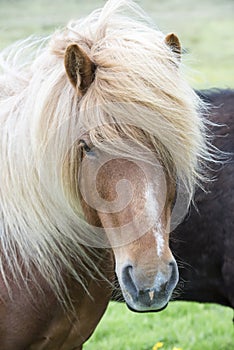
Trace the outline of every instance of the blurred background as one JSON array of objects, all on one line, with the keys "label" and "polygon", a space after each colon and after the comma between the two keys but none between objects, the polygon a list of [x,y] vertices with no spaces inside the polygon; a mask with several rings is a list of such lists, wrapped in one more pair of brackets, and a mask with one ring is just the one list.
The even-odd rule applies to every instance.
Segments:
[{"label": "blurred background", "polygon": [[[234,350],[234,335],[232,321],[233,311],[217,305],[207,305],[194,303],[172,302],[164,312],[156,314],[135,314],[129,311],[124,304],[111,303],[105,315],[95,333],[84,348],[86,350],[225,350]],[[186,52],[183,58],[184,63],[189,66],[188,74],[190,82],[195,88],[226,87],[234,87],[234,0],[142,0],[138,2],[153,18],[158,26],[164,33],[173,32],[177,33]],[[76,19],[103,5],[106,1],[100,0],[34,0],[0,0],[0,49],[15,41],[31,35],[48,35],[56,29],[64,27],[70,19]]]},{"label": "blurred background", "polygon": [[[166,33],[172,31],[178,34],[181,40],[183,47],[186,51],[185,60],[192,70],[191,81],[194,87],[201,88],[216,86],[221,87],[234,86],[234,70],[233,66],[234,56],[234,39],[233,35],[234,27],[234,0],[138,0],[138,2],[154,19],[160,30]],[[40,35],[49,34],[58,28],[65,26],[70,19],[76,19],[87,14],[92,10],[101,6],[106,2],[103,0],[88,0],[84,1],[80,0],[36,0],[32,1],[28,0],[0,0],[0,48],[4,47],[14,41],[25,37],[32,34]]]}]

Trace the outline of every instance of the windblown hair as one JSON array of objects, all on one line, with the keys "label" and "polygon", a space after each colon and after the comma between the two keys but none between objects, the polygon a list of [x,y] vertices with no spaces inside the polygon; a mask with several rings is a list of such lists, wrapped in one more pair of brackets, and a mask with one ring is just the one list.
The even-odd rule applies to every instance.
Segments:
[{"label": "windblown hair", "polygon": [[[210,159],[206,138],[206,128],[201,115],[202,103],[195,93],[187,84],[180,69],[177,55],[166,45],[163,34],[154,27],[150,20],[134,2],[125,0],[109,0],[103,8],[92,13],[86,18],[69,23],[65,29],[54,33],[50,38],[38,39],[30,38],[5,49],[0,56],[0,160],[1,164],[0,181],[0,206],[1,224],[0,229],[1,251],[0,270],[7,285],[6,271],[10,269],[16,276],[20,271],[19,257],[29,272],[34,265],[60,296],[62,282],[61,271],[66,271],[74,276],[79,282],[83,283],[74,266],[79,265],[88,274],[95,266],[83,246],[88,236],[92,240],[92,231],[88,230],[84,221],[78,193],[77,174],[79,150],[77,148],[77,141],[84,131],[88,131],[95,147],[120,156],[133,156],[134,152],[123,143],[112,144],[114,128],[110,126],[117,124],[124,135],[143,147],[141,138],[136,129],[144,131],[168,172],[174,172],[178,180],[184,184],[191,199],[195,186],[204,179],[203,164]],[[84,96],[79,95],[69,81],[64,68],[64,56],[66,48],[72,43],[77,43],[88,55],[96,67],[95,78]],[[102,142],[103,138],[109,140],[108,146]]]}]

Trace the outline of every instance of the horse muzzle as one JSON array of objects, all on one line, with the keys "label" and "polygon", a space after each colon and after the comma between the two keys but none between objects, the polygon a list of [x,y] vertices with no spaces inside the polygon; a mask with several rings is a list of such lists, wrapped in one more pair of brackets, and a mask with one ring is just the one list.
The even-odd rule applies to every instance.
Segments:
[{"label": "horse muzzle", "polygon": [[177,264],[174,259],[168,263],[167,273],[158,271],[155,276],[154,281],[150,286],[147,282],[147,278],[145,278],[143,284],[140,279],[136,277],[136,272],[132,265],[128,265],[123,268],[121,275],[120,284],[124,298],[129,309],[133,311],[140,312],[160,311],[164,309],[167,305],[171,297],[172,293],[178,282],[179,277]]}]

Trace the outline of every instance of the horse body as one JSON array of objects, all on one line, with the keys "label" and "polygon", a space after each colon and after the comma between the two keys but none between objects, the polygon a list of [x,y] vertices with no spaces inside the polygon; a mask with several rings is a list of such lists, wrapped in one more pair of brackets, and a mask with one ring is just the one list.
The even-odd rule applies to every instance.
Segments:
[{"label": "horse body", "polygon": [[204,193],[202,190],[198,189],[194,199],[196,208],[192,206],[186,219],[175,231],[172,236],[171,245],[172,252],[178,257],[181,262],[180,276],[183,286],[178,294],[174,295],[176,300],[182,300],[217,303],[234,308],[234,273],[233,269],[234,257],[234,218],[233,214],[234,202],[234,163],[233,159],[234,147],[234,90],[211,90],[198,92],[201,97],[210,104],[210,109],[208,117],[213,123],[217,123],[217,126],[211,127],[211,133],[214,138],[213,142],[216,147],[227,154],[229,161],[225,162],[220,168],[214,170],[212,174],[214,178],[213,182],[209,184],[208,193]]},{"label": "horse body", "polygon": [[[0,312],[1,316],[0,329],[1,350],[59,350],[82,349],[82,345],[91,335],[103,314],[108,304],[111,293],[111,288],[107,280],[97,280],[94,276],[90,277],[86,276],[86,284],[87,290],[73,279],[66,278],[66,285],[69,290],[72,303],[72,308],[68,309],[57,298],[54,291],[42,277],[39,272],[34,271],[34,280],[27,281],[27,288],[25,288],[25,281],[20,282],[21,278],[28,279],[27,274],[20,276],[17,282],[11,283],[11,292],[10,296],[1,279],[1,297]],[[105,276],[111,280],[113,272],[113,258],[110,251],[103,251],[102,258],[99,265],[100,271],[105,270]],[[109,267],[108,272],[105,266]]]}]

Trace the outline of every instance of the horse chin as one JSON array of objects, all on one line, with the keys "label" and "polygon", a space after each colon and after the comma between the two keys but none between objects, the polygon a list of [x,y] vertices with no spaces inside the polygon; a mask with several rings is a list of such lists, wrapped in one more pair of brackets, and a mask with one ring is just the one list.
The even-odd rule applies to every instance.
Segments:
[{"label": "horse chin", "polygon": [[168,304],[168,302],[163,306],[158,308],[154,307],[145,307],[145,308],[141,306],[140,307],[136,307],[129,305],[126,301],[126,304],[129,310],[136,313],[144,313],[155,312],[153,313],[158,312],[160,312],[167,308]]}]

